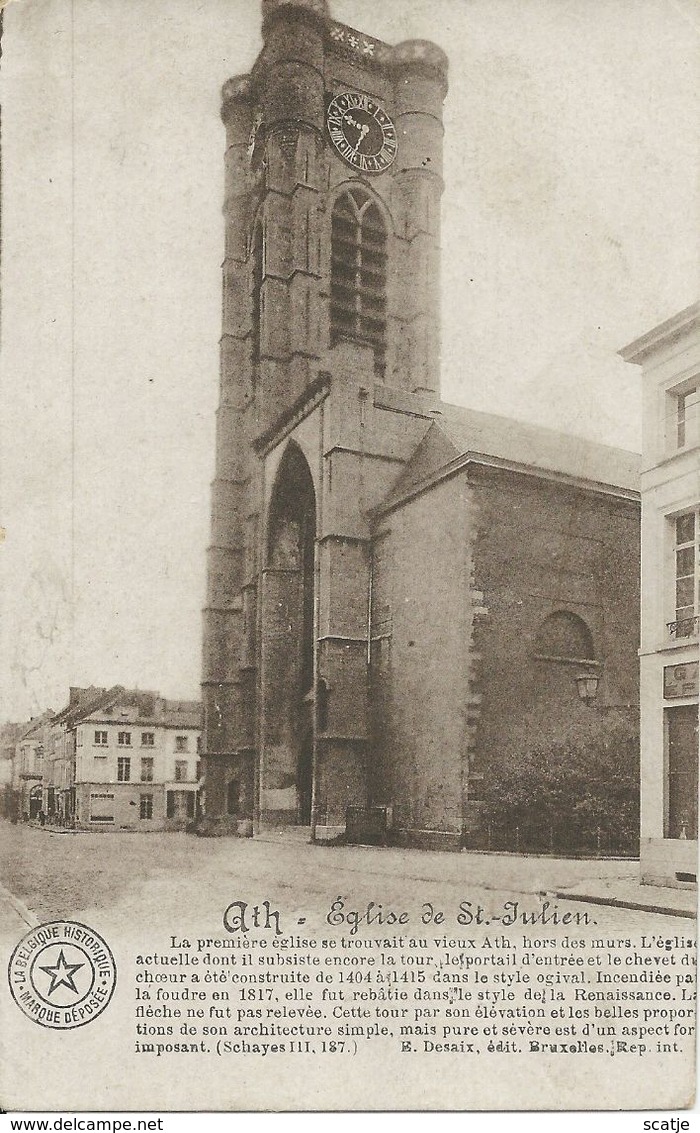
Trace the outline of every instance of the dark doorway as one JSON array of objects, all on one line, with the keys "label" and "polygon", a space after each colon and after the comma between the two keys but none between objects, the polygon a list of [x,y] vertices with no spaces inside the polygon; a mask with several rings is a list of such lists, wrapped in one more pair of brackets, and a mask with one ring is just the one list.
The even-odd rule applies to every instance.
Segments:
[{"label": "dark doorway", "polygon": [[239,812],[240,798],[240,782],[236,779],[229,782],[227,790],[227,814],[230,816],[237,816]]},{"label": "dark doorway", "polygon": [[275,822],[310,824],[313,772],[313,699],[315,632],[315,572],[316,502],[312,476],[306,459],[295,442],[290,442],[280,463],[270,504],[263,612],[263,752],[261,816]]},{"label": "dark doorway", "polygon": [[42,788],[40,784],[38,784],[31,789],[29,800],[29,816],[30,820],[36,819],[41,809],[42,799]]},{"label": "dark doorway", "polygon": [[697,839],[698,813],[698,706],[689,705],[666,709],[666,717],[668,752],[668,810],[667,837]]}]

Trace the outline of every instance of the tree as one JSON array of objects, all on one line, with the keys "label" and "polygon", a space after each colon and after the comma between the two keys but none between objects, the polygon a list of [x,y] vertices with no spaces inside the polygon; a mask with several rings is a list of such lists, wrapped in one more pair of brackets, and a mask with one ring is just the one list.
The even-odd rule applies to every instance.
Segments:
[{"label": "tree", "polygon": [[518,849],[636,851],[639,816],[639,748],[637,723],[620,709],[601,713],[591,710],[554,724],[534,713],[526,717],[488,769],[484,784],[484,817],[501,841],[517,832]]}]

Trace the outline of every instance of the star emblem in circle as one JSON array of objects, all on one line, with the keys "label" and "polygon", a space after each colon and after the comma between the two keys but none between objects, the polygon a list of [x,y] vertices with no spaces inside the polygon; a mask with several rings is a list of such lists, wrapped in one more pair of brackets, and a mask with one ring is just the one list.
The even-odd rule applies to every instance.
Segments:
[{"label": "star emblem in circle", "polygon": [[59,987],[64,986],[77,995],[78,991],[73,978],[76,971],[85,966],[84,963],[70,964],[66,961],[63,949],[61,949],[55,965],[40,966],[42,971],[50,976],[51,982],[47,995],[51,996]]}]

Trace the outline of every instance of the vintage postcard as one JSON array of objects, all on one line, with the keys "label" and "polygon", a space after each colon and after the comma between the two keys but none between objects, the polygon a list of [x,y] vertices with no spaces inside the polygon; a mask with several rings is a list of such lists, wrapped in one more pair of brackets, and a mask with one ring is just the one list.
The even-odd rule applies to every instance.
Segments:
[{"label": "vintage postcard", "polygon": [[694,1105],[700,588],[700,305],[698,301],[699,8],[684,0],[392,0],[17,0],[4,6],[2,28],[2,669],[0,673],[0,1107],[16,1112],[679,1110]]}]

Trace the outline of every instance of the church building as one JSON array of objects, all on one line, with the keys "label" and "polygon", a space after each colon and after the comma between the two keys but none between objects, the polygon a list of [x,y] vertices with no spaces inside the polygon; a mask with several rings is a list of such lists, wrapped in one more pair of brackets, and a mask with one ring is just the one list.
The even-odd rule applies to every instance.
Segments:
[{"label": "church building", "polygon": [[220,384],[204,642],[205,814],[309,827],[313,839],[335,839],[363,815],[381,814],[390,837],[398,843],[459,849],[480,824],[482,790],[491,760],[531,711],[555,720],[637,706],[639,623],[639,466],[635,455],[550,430],[446,404],[440,398],[440,214],[442,193],[443,104],[448,88],[448,58],[432,42],[411,41],[392,46],[333,20],[326,0],[262,0],[263,48],[250,73],[224,84],[222,114],[226,130],[225,235]]}]

